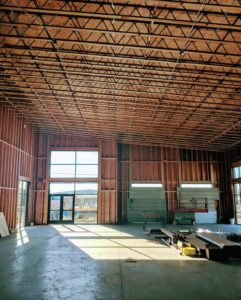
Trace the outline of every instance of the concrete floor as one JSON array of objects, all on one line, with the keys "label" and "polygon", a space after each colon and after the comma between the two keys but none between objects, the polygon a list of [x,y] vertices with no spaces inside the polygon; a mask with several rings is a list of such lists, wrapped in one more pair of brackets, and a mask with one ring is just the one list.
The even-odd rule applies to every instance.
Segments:
[{"label": "concrete floor", "polygon": [[[25,300],[58,299],[99,300],[119,299],[132,300],[164,300],[175,299],[196,300],[215,299],[236,300],[241,299],[241,261],[214,262],[196,258],[182,257],[174,250],[148,236],[147,231],[143,232],[141,225],[117,226],[87,225],[56,225],[54,226],[38,226],[26,228],[19,233],[0,240],[0,300],[21,299]],[[210,225],[208,226],[195,226],[201,228],[210,228],[215,231],[222,230],[228,232],[232,231],[241,234],[241,226],[233,225]],[[127,259],[134,259],[136,262],[128,262]],[[158,225],[152,225],[151,228],[158,228]],[[188,226],[178,226],[183,228]]]}]

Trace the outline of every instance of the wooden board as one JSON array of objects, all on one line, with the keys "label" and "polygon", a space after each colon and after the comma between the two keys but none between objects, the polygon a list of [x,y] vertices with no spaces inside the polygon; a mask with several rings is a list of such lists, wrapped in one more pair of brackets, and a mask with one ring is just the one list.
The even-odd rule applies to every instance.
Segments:
[{"label": "wooden board", "polygon": [[4,215],[1,211],[0,214],[0,233],[1,237],[5,237],[9,235],[9,232],[6,222]]}]

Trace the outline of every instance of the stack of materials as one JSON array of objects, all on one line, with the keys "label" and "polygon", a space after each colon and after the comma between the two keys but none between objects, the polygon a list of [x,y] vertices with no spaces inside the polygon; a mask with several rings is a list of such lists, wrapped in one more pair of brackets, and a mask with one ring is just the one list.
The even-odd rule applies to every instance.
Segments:
[{"label": "stack of materials", "polygon": [[200,239],[206,242],[211,246],[208,247],[209,251],[209,255],[210,253],[210,249],[219,249],[215,252],[219,252],[225,257],[232,257],[236,258],[240,257],[241,252],[240,249],[240,244],[228,240],[214,233],[210,232],[204,232],[200,233],[197,233],[196,236]]},{"label": "stack of materials", "polygon": [[215,260],[221,260],[227,258],[241,258],[241,244],[231,241],[226,238],[214,233],[210,232],[200,232],[194,233],[188,232],[184,233],[178,232],[173,232],[165,228],[161,228],[161,233],[166,235],[166,239],[169,244],[179,249],[182,255],[204,257],[208,259]]}]

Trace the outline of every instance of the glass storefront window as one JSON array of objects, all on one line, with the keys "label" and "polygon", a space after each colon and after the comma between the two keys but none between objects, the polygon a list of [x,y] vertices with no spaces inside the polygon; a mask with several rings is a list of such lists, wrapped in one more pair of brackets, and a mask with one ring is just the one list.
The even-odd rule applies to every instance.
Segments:
[{"label": "glass storefront window", "polygon": [[50,194],[74,194],[75,186],[75,184],[73,183],[50,183]]},{"label": "glass storefront window", "polygon": [[51,151],[50,168],[50,178],[98,178],[98,151]]}]

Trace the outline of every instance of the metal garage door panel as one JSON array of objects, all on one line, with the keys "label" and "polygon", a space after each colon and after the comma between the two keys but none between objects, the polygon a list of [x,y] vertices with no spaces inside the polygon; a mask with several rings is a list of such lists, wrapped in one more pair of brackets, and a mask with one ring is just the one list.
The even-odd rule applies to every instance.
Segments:
[{"label": "metal garage door panel", "polygon": [[129,197],[127,205],[127,218],[129,223],[136,222],[144,222],[142,221],[154,222],[167,221],[167,212],[166,207],[165,192],[163,188],[132,188],[131,186],[129,193]]}]

